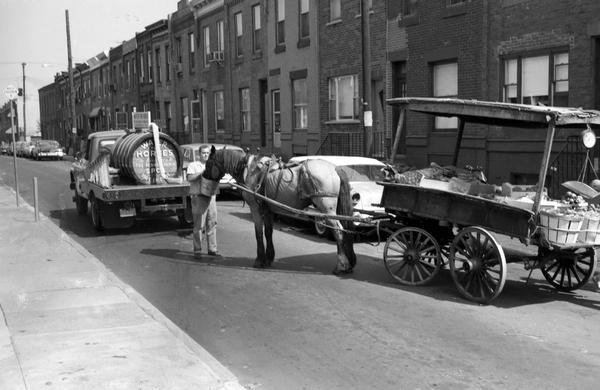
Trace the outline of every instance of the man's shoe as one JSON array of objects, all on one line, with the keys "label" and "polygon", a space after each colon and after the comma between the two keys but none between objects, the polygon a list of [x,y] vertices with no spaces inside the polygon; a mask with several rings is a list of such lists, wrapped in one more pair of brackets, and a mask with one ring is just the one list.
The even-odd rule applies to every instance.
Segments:
[{"label": "man's shoe", "polygon": [[200,253],[194,253],[194,259],[198,260],[202,260],[203,259],[203,255]]},{"label": "man's shoe", "polygon": [[223,256],[221,255],[217,252],[209,251],[208,254],[209,256],[218,257],[219,257],[219,258]]}]

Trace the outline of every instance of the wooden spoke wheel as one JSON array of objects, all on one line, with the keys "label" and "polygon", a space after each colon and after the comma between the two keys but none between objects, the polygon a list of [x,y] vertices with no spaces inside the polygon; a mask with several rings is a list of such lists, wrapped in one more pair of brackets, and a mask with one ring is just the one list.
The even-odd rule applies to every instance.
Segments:
[{"label": "wooden spoke wheel", "polygon": [[411,227],[406,227],[398,230],[388,237],[384,249],[384,263],[387,270],[391,276],[404,285],[422,285],[431,281],[439,271],[442,264],[440,247],[435,238],[429,233],[421,228]]},{"label": "wooden spoke wheel", "polygon": [[548,282],[557,289],[563,291],[570,291],[578,289],[586,284],[595,271],[596,266],[596,262],[593,248],[581,248],[559,250],[554,256],[543,259],[541,266],[541,271]]},{"label": "wooden spoke wheel", "polygon": [[449,266],[453,280],[459,291],[466,299],[481,303],[488,303],[499,295],[504,286],[506,278],[506,259],[502,248],[491,234],[484,229],[477,227],[467,227],[459,232],[454,239],[450,247],[449,260]]}]

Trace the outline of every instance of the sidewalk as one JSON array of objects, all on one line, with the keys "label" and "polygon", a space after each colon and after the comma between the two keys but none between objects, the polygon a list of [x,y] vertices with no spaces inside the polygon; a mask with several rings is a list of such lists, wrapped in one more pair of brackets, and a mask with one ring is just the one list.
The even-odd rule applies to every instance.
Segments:
[{"label": "sidewalk", "polygon": [[0,389],[22,390],[47,389],[184,389],[244,390],[232,373],[129,286],[123,283],[96,258],[40,213],[40,222],[35,222],[33,209],[22,200],[17,209],[14,191],[0,184]]}]

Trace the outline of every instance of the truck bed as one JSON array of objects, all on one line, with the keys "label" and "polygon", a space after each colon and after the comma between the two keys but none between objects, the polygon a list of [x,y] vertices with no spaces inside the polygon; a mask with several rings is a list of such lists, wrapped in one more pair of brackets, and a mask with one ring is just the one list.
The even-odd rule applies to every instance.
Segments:
[{"label": "truck bed", "polygon": [[89,183],[90,187],[98,198],[107,201],[115,201],[136,200],[154,198],[183,197],[187,196],[189,193],[189,183],[177,184],[137,185],[119,185],[108,188],[103,188],[92,183]]}]

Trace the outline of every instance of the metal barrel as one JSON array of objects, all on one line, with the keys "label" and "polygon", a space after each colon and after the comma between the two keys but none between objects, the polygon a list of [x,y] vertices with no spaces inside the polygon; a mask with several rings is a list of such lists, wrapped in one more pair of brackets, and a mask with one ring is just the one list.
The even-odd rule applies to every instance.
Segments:
[{"label": "metal barrel", "polygon": [[[112,151],[111,164],[114,168],[118,168],[120,175],[131,179],[140,184],[163,184],[164,181],[160,173],[158,160],[155,151],[153,135],[151,132],[131,132],[117,140]],[[174,139],[165,133],[159,133],[160,152],[166,177],[173,178],[181,176],[182,158],[179,147]]]}]

